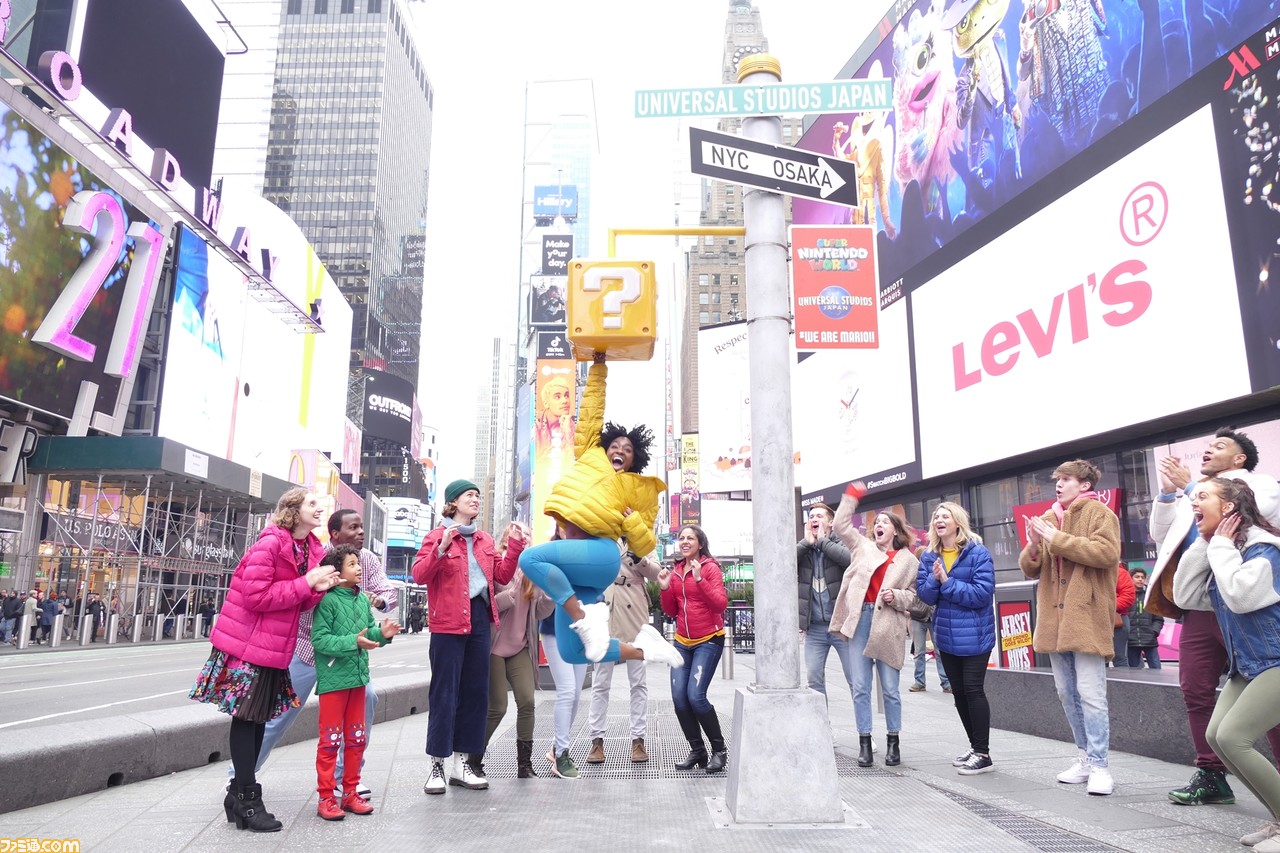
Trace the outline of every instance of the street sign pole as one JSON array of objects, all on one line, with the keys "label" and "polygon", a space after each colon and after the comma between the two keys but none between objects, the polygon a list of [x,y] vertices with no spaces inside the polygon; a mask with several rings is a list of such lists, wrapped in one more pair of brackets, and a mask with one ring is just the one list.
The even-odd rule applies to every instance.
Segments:
[{"label": "street sign pole", "polygon": [[[755,567],[756,682],[736,691],[732,732],[736,755],[730,760],[725,802],[735,821],[742,824],[842,823],[844,819],[825,697],[801,683],[795,553],[787,534],[796,530],[791,416],[790,361],[791,305],[788,288],[785,206],[782,195],[758,188],[744,193],[745,246],[748,317],[750,413],[752,433],[752,513]],[[744,85],[765,85],[780,80],[780,65],[773,56],[753,55],[742,62],[738,81]],[[743,124],[743,137],[769,147],[782,140],[779,116],[746,118]]]}]

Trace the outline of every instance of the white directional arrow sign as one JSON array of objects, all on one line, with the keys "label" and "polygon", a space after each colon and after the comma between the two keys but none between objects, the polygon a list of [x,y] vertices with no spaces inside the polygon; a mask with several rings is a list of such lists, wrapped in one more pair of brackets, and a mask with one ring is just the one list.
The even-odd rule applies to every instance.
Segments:
[{"label": "white directional arrow sign", "polygon": [[770,145],[725,134],[690,128],[691,168],[692,173],[846,206],[858,206],[856,167],[852,162],[791,147]]}]

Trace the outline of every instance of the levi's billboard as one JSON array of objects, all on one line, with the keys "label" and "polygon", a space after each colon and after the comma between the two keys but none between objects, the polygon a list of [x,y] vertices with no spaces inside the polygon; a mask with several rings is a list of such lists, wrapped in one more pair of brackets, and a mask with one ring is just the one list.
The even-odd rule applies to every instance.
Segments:
[{"label": "levi's billboard", "polygon": [[[1223,193],[1206,190],[1205,176],[1220,174],[1211,110],[1207,105],[996,239],[981,252],[970,255],[911,294],[923,476],[943,474],[1241,396],[1251,392]],[[1188,357],[1182,346],[1211,331],[1211,357]],[[992,428],[998,421],[1021,428]]]}]

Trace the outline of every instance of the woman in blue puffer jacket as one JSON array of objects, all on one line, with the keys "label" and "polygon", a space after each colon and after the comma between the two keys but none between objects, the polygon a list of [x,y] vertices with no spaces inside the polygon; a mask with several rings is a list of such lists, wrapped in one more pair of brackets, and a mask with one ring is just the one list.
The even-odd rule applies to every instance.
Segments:
[{"label": "woman in blue puffer jacket", "polygon": [[994,770],[989,751],[990,707],[983,688],[989,655],[995,643],[995,626],[993,606],[994,568],[991,554],[971,530],[967,512],[957,504],[943,501],[934,512],[928,532],[929,549],[921,556],[917,579],[917,593],[923,601],[936,607],[934,616],[935,642],[945,671],[950,679],[956,708],[970,742],[970,750],[952,761],[961,775],[976,775]]}]

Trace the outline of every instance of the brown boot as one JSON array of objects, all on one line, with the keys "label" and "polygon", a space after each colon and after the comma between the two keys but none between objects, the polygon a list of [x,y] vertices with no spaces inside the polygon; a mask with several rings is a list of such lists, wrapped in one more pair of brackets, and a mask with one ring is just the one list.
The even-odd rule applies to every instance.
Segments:
[{"label": "brown boot", "polygon": [[649,756],[647,752],[643,738],[634,738],[632,741],[631,762],[636,763],[643,763],[649,761]]},{"label": "brown boot", "polygon": [[604,763],[606,759],[603,747],[603,738],[592,738],[592,747],[586,759],[587,763],[597,764]]}]

